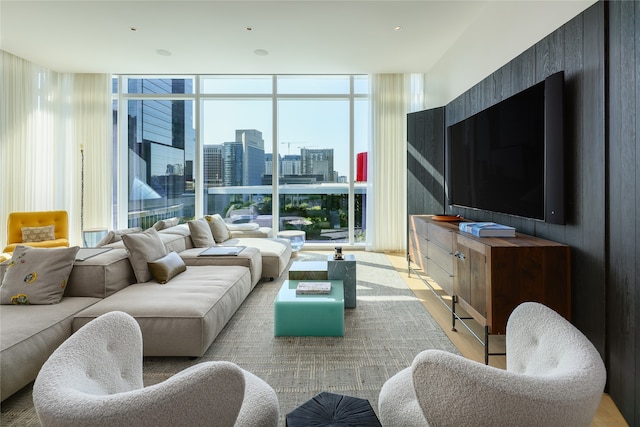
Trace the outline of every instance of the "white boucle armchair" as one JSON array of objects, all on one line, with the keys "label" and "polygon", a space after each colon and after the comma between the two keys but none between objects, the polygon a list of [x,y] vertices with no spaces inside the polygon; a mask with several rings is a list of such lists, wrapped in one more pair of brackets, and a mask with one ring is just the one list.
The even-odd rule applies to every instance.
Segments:
[{"label": "white boucle armchair", "polygon": [[426,350],[416,356],[411,366],[391,377],[382,387],[379,398],[379,416],[383,426],[546,426],[588,426],[595,414],[601,399],[606,379],[605,367],[598,352],[587,338],[566,320],[552,310],[538,303],[527,302],[520,305],[513,311],[508,321],[506,333],[507,366],[505,370],[478,363],[444,351]]},{"label": "white boucle armchair", "polygon": [[37,416],[43,426],[234,426],[277,426],[279,417],[279,406],[275,391],[261,379],[230,362],[203,362],[190,367],[158,384],[144,387],[142,371],[142,336],[138,325],[134,318],[122,312],[110,312],[91,321],[66,340],[48,359],[37,376],[33,390],[33,398]]}]

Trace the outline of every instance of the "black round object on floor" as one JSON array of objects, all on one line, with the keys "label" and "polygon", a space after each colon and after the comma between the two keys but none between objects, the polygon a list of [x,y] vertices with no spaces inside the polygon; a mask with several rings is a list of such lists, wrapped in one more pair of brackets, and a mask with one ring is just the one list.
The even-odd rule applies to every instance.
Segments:
[{"label": "black round object on floor", "polygon": [[288,414],[286,418],[286,427],[318,427],[322,426],[326,427],[333,426],[337,427],[356,426],[361,427],[365,426],[382,427],[375,413],[368,400],[354,397],[324,392],[321,393],[298,407]]}]

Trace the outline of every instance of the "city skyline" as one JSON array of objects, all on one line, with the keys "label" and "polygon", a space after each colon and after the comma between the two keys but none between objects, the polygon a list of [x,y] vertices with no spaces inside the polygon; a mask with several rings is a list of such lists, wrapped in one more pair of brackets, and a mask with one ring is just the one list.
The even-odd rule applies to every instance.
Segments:
[{"label": "city skyline", "polygon": [[[349,177],[349,101],[345,99],[288,99],[278,101],[278,142],[275,146],[278,155],[299,154],[302,148],[334,149],[334,170],[341,176]],[[256,99],[207,100],[203,102],[203,145],[219,144],[232,138],[235,129],[257,129],[263,134],[265,153],[274,153],[271,99]],[[356,153],[368,151],[368,102],[364,100],[356,100],[354,104],[354,123],[362,125],[354,127],[354,166]]]},{"label": "city skyline", "polygon": [[[273,153],[264,153],[264,142],[261,132],[255,129],[235,129],[235,141],[226,141],[221,144],[204,144],[203,149],[203,180],[206,188],[221,186],[241,186],[262,185],[272,182],[272,169]],[[311,182],[340,182],[339,174],[334,168],[334,149],[313,149],[301,148],[298,155],[284,155],[278,154],[279,174],[281,178],[285,177],[304,176]]]}]

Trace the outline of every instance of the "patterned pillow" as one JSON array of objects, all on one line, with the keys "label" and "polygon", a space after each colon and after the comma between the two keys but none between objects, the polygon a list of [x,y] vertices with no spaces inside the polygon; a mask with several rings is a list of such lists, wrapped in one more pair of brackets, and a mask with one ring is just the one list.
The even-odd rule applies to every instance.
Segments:
[{"label": "patterned pillow", "polygon": [[164,256],[168,253],[164,244],[160,237],[159,232],[152,227],[142,232],[126,234],[122,236],[123,243],[129,252],[129,258],[131,263],[138,283],[142,283],[150,281],[152,276],[147,263],[158,259]]},{"label": "patterned pillow", "polygon": [[217,243],[221,243],[231,238],[230,231],[227,226],[223,218],[218,214],[212,215],[206,215],[204,218],[208,223],[211,229],[214,238]]},{"label": "patterned pillow", "polygon": [[34,304],[54,304],[59,303],[63,296],[69,275],[72,269],[79,247],[39,248],[17,245],[7,267],[0,289],[0,304],[15,304],[19,305]]},{"label": "patterned pillow", "polygon": [[55,240],[54,225],[35,227],[21,227],[22,235],[22,242],[26,243],[29,242],[38,242],[51,240]]}]

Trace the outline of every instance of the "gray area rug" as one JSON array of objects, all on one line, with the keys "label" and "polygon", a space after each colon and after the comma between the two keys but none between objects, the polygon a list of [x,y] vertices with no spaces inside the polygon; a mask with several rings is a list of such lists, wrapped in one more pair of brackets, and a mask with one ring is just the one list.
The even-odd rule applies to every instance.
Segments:
[{"label": "gray area rug", "polygon": [[[460,354],[445,334],[408,287],[384,254],[354,251],[357,262],[357,308],[345,310],[345,337],[273,337],[273,301],[285,277],[272,282],[260,282],[201,359],[153,357],[144,359],[144,377],[146,385],[155,384],[196,363],[212,360],[225,360],[233,362],[263,379],[277,391],[281,412],[281,426],[285,425],[286,414],[322,391],[353,396],[369,400],[376,413],[380,389],[388,378],[408,366],[420,351],[433,348]],[[0,424],[4,426],[18,426],[38,425],[31,399],[31,387],[29,386],[2,403]],[[325,254],[306,252],[300,254],[294,261],[325,259]]]}]

